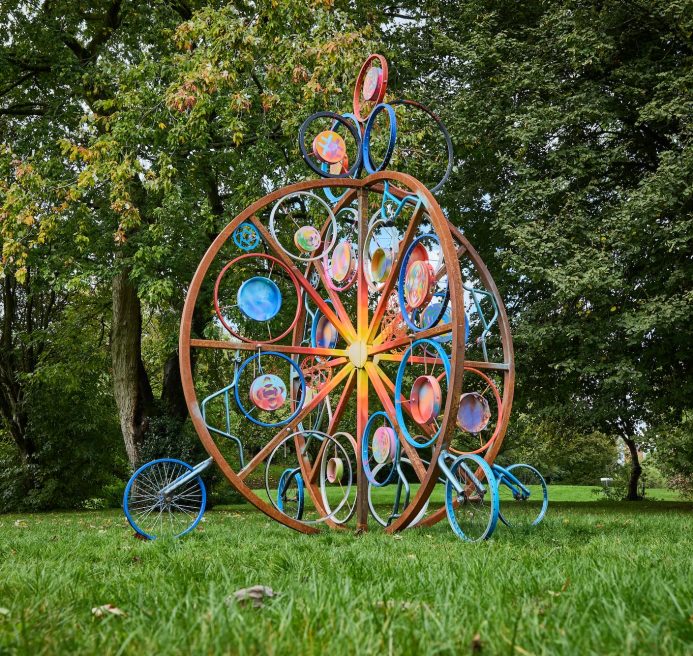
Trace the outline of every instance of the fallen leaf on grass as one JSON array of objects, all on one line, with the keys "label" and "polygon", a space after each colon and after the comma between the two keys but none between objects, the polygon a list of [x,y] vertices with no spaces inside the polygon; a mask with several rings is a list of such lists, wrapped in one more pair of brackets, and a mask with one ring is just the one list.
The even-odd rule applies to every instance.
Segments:
[{"label": "fallen leaf on grass", "polygon": [[403,539],[403,536],[399,534],[392,535],[393,539],[399,540]]},{"label": "fallen leaf on grass", "polygon": [[226,603],[230,603],[235,602],[242,605],[252,602],[254,607],[257,608],[263,607],[263,600],[266,598],[271,598],[276,596],[276,593],[270,588],[266,586],[256,585],[248,588],[240,589],[235,592],[230,596],[226,598]]},{"label": "fallen leaf on grass", "polygon": [[28,524],[26,520],[22,519],[17,519],[14,523],[14,527],[19,528],[27,528]]},{"label": "fallen leaf on grass", "polygon": [[10,613],[10,611],[8,608],[0,607],[0,617],[9,617]]},{"label": "fallen leaf on grass", "polygon": [[376,606],[380,608],[395,609],[409,611],[413,611],[430,610],[428,605],[426,603],[417,601],[402,601],[393,599],[389,599],[385,601],[381,600],[376,601]]},{"label": "fallen leaf on grass", "polygon": [[482,649],[482,643],[480,634],[476,633],[473,638],[471,644],[471,654],[477,654],[481,653]]},{"label": "fallen leaf on grass", "polygon": [[125,612],[119,608],[111,604],[106,604],[101,606],[92,608],[91,611],[94,616],[98,618],[102,618],[109,615],[122,616],[126,616]]}]

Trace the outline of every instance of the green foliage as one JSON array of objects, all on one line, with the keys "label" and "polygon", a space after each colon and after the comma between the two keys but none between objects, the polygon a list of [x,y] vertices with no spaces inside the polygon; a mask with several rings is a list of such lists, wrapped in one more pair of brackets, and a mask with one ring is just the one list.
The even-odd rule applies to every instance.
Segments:
[{"label": "green foliage", "polygon": [[689,498],[693,498],[693,413],[686,412],[680,424],[662,427],[652,431],[651,437],[654,444],[653,458],[654,462],[660,469],[670,486]]},{"label": "green foliage", "polygon": [[585,433],[575,429],[570,429],[559,423],[546,421],[538,422],[532,417],[525,414],[520,414],[514,418],[514,426],[499,457],[499,462],[506,465],[521,462],[535,466],[549,482],[591,485],[598,485],[601,477],[612,476],[617,467],[617,451],[614,438],[599,432]]}]

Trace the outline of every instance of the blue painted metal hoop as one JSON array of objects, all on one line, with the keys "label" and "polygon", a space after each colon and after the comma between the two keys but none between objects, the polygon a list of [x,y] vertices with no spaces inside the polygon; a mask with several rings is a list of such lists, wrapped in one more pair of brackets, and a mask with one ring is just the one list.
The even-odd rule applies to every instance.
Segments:
[{"label": "blue painted metal hoop", "polygon": [[[142,472],[154,465],[164,462],[168,462],[181,465],[185,467],[190,471],[194,469],[191,465],[178,459],[170,458],[161,458],[146,463],[136,470],[129,480],[124,491],[123,498],[123,509],[127,519],[132,528],[139,534],[148,539],[155,540],[156,536],[151,535],[140,529],[132,517],[129,508],[129,494],[135,480]],[[206,508],[206,490],[202,478],[199,476],[195,479],[200,487],[201,493],[201,500],[200,511],[189,527],[176,536],[176,538],[181,537],[194,529],[201,520]]]},{"label": "blue painted metal hoop", "polygon": [[[396,141],[397,133],[397,124],[395,111],[393,107],[386,103],[379,103],[373,110],[369,117],[365,127],[363,142],[363,165],[367,173],[372,174],[384,170],[388,165],[393,153]],[[385,156],[377,169],[371,160],[370,143],[371,134],[376,117],[383,109],[388,112],[390,124],[390,133],[388,145]]]},{"label": "blue painted metal hoop", "polygon": [[396,441],[395,454],[390,471],[386,479],[379,483],[375,478],[373,474],[368,461],[369,435],[373,421],[382,416],[386,418],[392,428],[396,432],[396,428],[386,413],[382,411],[377,411],[369,417],[363,432],[361,454],[363,469],[367,479],[374,487],[382,487],[388,484],[392,478],[396,469],[396,465],[399,460],[400,452],[400,444],[399,440]]},{"label": "blue painted metal hoop", "polygon": [[[298,405],[295,411],[287,418],[279,422],[271,423],[264,422],[253,417],[246,409],[240,399],[239,387],[238,382],[243,371],[250,362],[260,357],[271,356],[277,357],[289,362],[290,366],[294,368],[298,375],[300,383],[300,399],[305,399],[306,385],[304,376],[300,368],[292,359],[281,353],[270,351],[257,353],[245,360],[240,366],[236,374],[234,389],[234,396],[237,404],[242,414],[248,419],[257,425],[265,427],[280,427],[292,421],[300,412],[303,404]],[[290,384],[286,389],[290,389]]]},{"label": "blue painted metal hoop", "polygon": [[489,538],[495,529],[498,520],[499,512],[499,496],[495,482],[495,477],[491,468],[485,460],[477,455],[473,454],[464,454],[457,457],[450,466],[450,469],[453,474],[461,462],[466,459],[471,459],[477,467],[482,469],[486,477],[488,490],[491,495],[491,518],[484,534],[479,540],[472,540],[463,532],[457,520],[454,510],[454,503],[456,496],[456,492],[454,487],[450,481],[446,481],[445,498],[445,504],[447,516],[452,529],[455,534],[462,539],[469,542],[475,542]]},{"label": "blue painted metal hoop", "polygon": [[440,344],[430,339],[420,339],[413,342],[403,356],[398,369],[395,386],[395,395],[394,393],[396,415],[401,431],[407,442],[416,448],[424,448],[433,444],[439,436],[442,429],[441,425],[436,433],[427,442],[423,443],[416,441],[409,432],[406,426],[404,415],[402,409],[402,388],[407,362],[412,353],[414,348],[423,345],[431,346],[437,352],[443,363],[446,378],[449,382],[450,374],[450,363],[447,355]]},{"label": "blue painted metal hoop", "polygon": [[[318,308],[313,317],[311,327],[311,335],[310,339],[312,348],[318,348],[317,341],[317,330],[319,321],[324,317],[323,313]],[[339,338],[338,334],[333,344],[320,348],[335,348]],[[325,299],[326,304],[332,305],[331,300]]]},{"label": "blue painted metal hoop", "polygon": [[277,488],[277,506],[280,511],[287,514],[284,510],[282,498],[283,493],[290,483],[292,478],[296,479],[297,491],[297,500],[298,506],[296,512],[293,518],[301,521],[304,509],[304,485],[302,477],[300,473],[300,468],[289,469],[283,472],[279,480]]},{"label": "blue painted metal hoop", "polygon": [[449,286],[446,288],[443,300],[437,317],[425,328],[416,326],[412,320],[406,308],[406,302],[404,296],[404,285],[407,267],[412,252],[416,245],[425,239],[429,240],[432,239],[440,246],[440,241],[436,234],[430,233],[418,237],[411,243],[404,256],[400,268],[398,280],[398,299],[403,318],[408,327],[415,332],[420,332],[436,326],[440,321],[443,316],[450,297]]},{"label": "blue painted metal hoop", "polygon": [[[260,235],[255,226],[248,222],[243,222],[233,231],[233,241],[241,250],[249,252],[256,248],[260,243],[261,240]],[[248,243],[244,242],[241,238],[242,231],[246,231],[249,230],[251,231],[253,235],[252,241]]]},{"label": "blue painted metal hoop", "polygon": [[[523,467],[532,470],[539,478],[542,489],[542,508],[539,514],[532,523],[532,527],[538,525],[544,518],[548,509],[548,494],[547,485],[543,476],[536,468],[530,465],[522,463],[515,463],[506,468],[507,472],[512,473],[512,470],[519,467]],[[506,526],[512,527],[512,523],[508,521],[503,517],[502,510],[499,510],[499,517]],[[500,484],[500,480],[496,479],[499,486]]]}]

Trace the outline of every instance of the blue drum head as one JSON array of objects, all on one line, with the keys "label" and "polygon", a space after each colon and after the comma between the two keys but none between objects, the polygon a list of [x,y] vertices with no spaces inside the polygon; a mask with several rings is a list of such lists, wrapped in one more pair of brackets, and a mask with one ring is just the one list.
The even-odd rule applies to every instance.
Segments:
[{"label": "blue drum head", "polygon": [[257,276],[246,280],[239,289],[237,295],[237,302],[240,310],[247,318],[257,321],[269,321],[277,315],[282,305],[282,297],[281,292],[277,285],[269,278]]}]

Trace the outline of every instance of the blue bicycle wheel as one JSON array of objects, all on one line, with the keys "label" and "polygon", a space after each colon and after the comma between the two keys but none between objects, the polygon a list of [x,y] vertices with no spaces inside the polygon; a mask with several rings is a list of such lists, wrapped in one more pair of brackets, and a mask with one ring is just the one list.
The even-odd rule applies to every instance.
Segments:
[{"label": "blue bicycle wheel", "polygon": [[546,483],[543,477],[537,469],[527,464],[513,464],[506,469],[510,477],[501,470],[495,470],[500,504],[500,519],[507,526],[514,528],[536,526],[543,520],[548,508],[548,492]]},{"label": "blue bicycle wheel", "polygon": [[304,508],[304,486],[302,477],[298,468],[284,470],[279,480],[277,491],[277,506],[279,510],[288,516],[298,520],[302,519]]},{"label": "blue bicycle wheel", "polygon": [[169,458],[164,458],[149,462],[139,468],[130,479],[125,489],[123,501],[123,507],[127,520],[137,533],[148,539],[181,537],[194,529],[202,518],[206,504],[206,490],[200,475],[192,478],[169,491],[164,491],[193,470],[192,466],[180,460]]},{"label": "blue bicycle wheel", "polygon": [[494,476],[490,466],[481,458],[473,454],[465,454],[456,458],[450,467],[450,471],[462,489],[462,494],[458,494],[451,480],[446,480],[445,500],[446,510],[449,522],[456,535],[465,541],[478,542],[489,538],[493,532],[497,523],[499,511],[499,498]]}]

